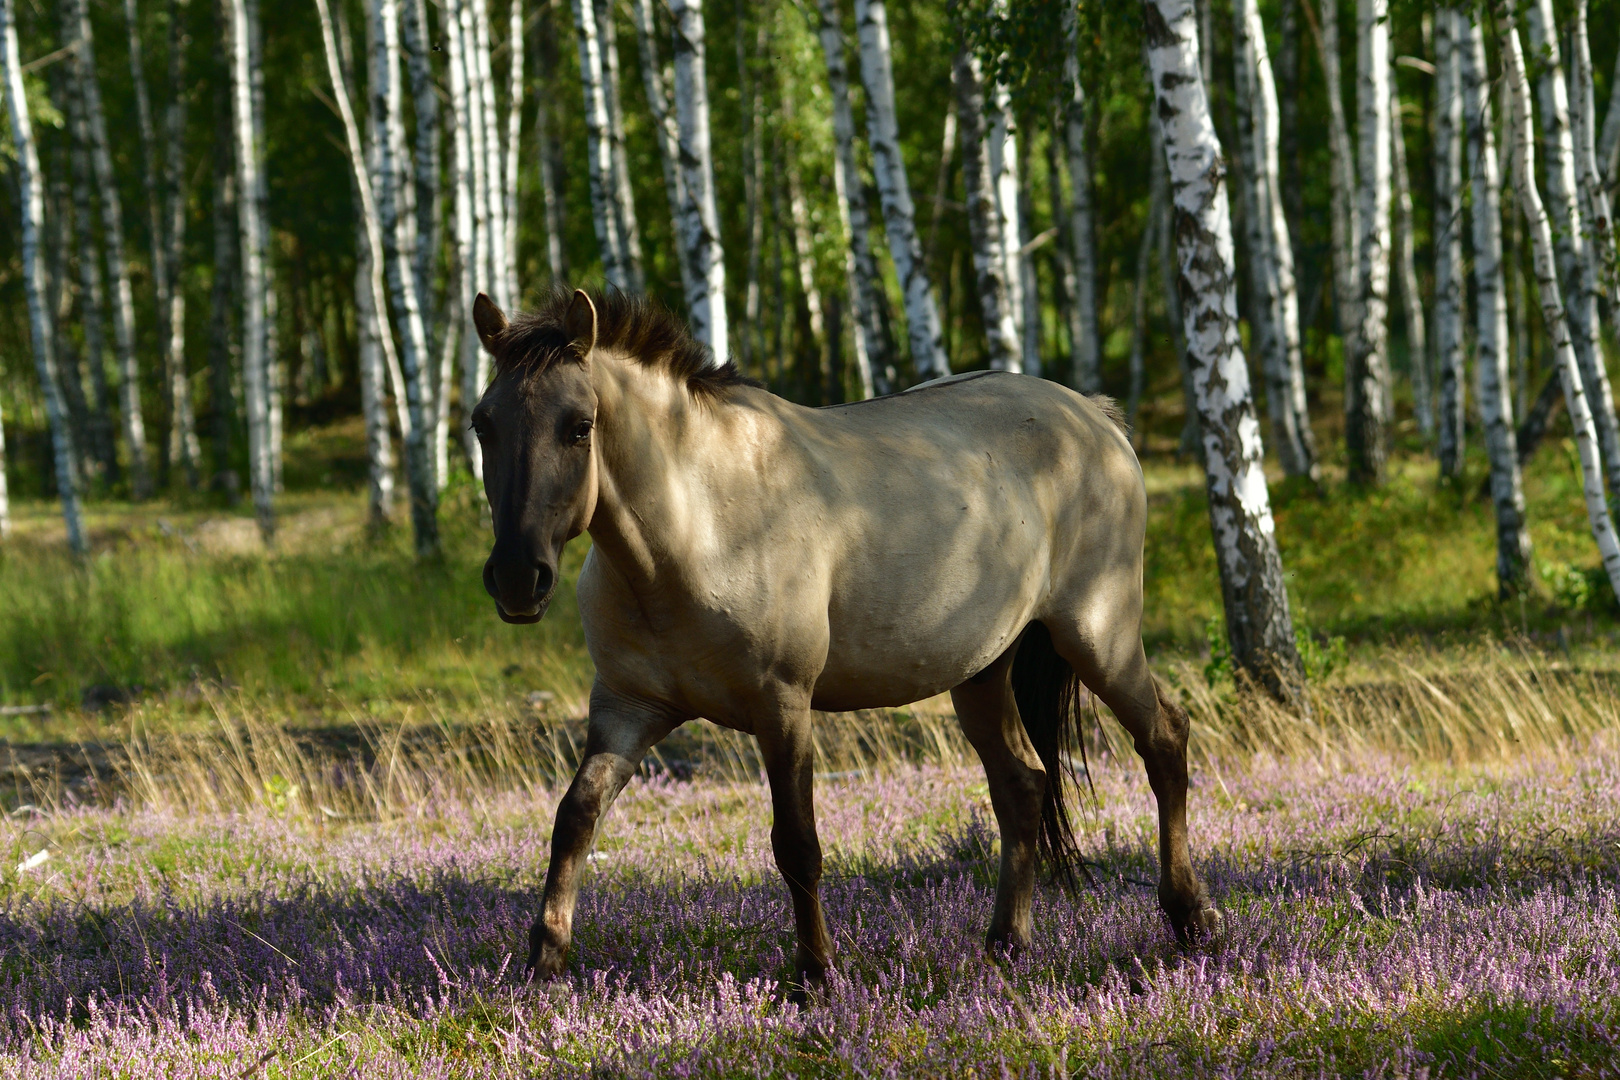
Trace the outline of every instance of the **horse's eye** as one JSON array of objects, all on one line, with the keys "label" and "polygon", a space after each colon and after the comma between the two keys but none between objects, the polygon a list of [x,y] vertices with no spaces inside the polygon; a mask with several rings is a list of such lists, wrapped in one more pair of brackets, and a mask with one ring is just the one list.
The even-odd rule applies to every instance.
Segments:
[{"label": "horse's eye", "polygon": [[588,440],[593,428],[593,422],[590,420],[583,420],[575,427],[570,440],[572,445],[582,445]]}]

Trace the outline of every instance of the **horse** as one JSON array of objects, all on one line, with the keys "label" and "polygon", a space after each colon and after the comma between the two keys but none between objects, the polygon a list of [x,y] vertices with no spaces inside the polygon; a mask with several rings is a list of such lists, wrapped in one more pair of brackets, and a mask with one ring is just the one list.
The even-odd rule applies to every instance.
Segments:
[{"label": "horse", "polygon": [[540,621],[555,594],[563,545],[585,531],[593,542],[575,586],[586,642],[595,667],[584,756],[557,810],[541,911],[529,932],[528,978],[556,976],[568,958],[580,877],[599,822],[651,746],[697,717],[755,736],[770,787],[773,855],[791,896],[797,935],[792,991],[796,1001],[822,981],[833,956],[818,891],[823,866],[813,800],[812,712],[898,707],[948,691],[964,734],[983,763],[1002,844],[987,950],[1027,947],[1037,863],[1068,873],[1078,858],[1064,798],[1067,750],[1078,736],[1077,695],[1087,688],[1107,704],[1134,740],[1158,804],[1161,911],[1185,943],[1217,938],[1222,922],[1191,862],[1186,825],[1188,717],[1151,676],[1141,637],[1146,496],[1140,467],[1114,403],[1030,376],[981,371],[940,378],[887,397],[815,410],[788,402],[722,364],[669,312],[641,296],[555,292],[534,312],[509,319],[482,293],[473,306],[475,329],[494,362],[492,381],[469,416],[480,446],[495,539],[482,576],[500,619],[520,625]]}]

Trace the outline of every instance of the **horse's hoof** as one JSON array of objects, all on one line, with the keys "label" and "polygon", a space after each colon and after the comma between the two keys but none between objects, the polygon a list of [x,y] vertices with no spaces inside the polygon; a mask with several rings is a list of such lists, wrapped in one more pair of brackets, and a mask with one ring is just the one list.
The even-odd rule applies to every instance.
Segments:
[{"label": "horse's hoof", "polygon": [[544,981],[555,977],[562,972],[567,957],[567,945],[556,942],[537,924],[530,936],[530,952],[525,967],[525,973],[528,981]]},{"label": "horse's hoof", "polygon": [[1223,942],[1225,934],[1224,918],[1221,912],[1213,905],[1205,904],[1190,914],[1180,935],[1187,944],[1211,948],[1219,946]]}]

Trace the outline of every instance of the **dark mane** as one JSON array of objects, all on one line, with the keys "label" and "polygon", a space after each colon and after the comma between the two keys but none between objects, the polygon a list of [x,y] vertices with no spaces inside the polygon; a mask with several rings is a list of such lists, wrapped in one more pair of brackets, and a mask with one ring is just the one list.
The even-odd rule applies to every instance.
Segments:
[{"label": "dark mane", "polygon": [[[759,384],[743,375],[731,361],[716,367],[710,348],[693,338],[682,320],[653,298],[612,289],[589,293],[598,315],[597,348],[617,351],[645,366],[665,371],[696,396],[712,399],[722,399],[731,387]],[[495,375],[513,372],[529,378],[543,374],[566,355],[571,343],[563,321],[574,290],[554,285],[534,311],[512,315],[508,326],[494,343]]]}]

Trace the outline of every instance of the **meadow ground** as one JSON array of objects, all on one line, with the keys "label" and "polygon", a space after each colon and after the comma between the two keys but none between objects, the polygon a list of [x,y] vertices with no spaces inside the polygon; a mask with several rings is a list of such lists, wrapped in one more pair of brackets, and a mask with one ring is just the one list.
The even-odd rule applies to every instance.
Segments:
[{"label": "meadow ground", "polygon": [[1149,462],[1148,637],[1155,667],[1193,712],[1194,852],[1230,922],[1231,938],[1215,953],[1178,950],[1156,912],[1153,801],[1126,739],[1105,715],[1092,730],[1082,838],[1093,881],[1071,894],[1042,885],[1034,948],[998,964],[983,955],[997,846],[983,781],[943,702],[821,721],[817,785],[839,968],[818,1004],[804,1011],[784,1001],[792,937],[787,901],[769,854],[769,805],[748,741],[700,723],[678,733],[629,789],[603,830],[581,902],[577,948],[563,981],[523,987],[514,971],[543,876],[553,807],[576,756],[590,667],[568,588],[538,628],[501,625],[478,581],[487,542],[470,485],[447,492],[443,561],[415,563],[403,535],[367,536],[358,493],[331,494],[332,474],[352,475],[352,431],[305,432],[296,460],[321,462],[285,499],[281,543],[266,554],[248,517],[203,499],[92,506],[93,557],[81,566],[63,555],[54,505],[24,501],[0,560],[0,1075],[219,1076],[472,1075],[1610,1075],[1620,1036],[1620,635],[1585,524],[1569,448],[1544,449],[1526,478],[1541,585],[1522,602],[1493,599],[1491,512],[1469,483],[1438,489],[1422,460],[1405,460],[1382,492],[1276,488],[1279,538],[1311,675],[1309,717],[1288,714],[1234,687],[1219,646],[1219,603],[1197,470]]}]

